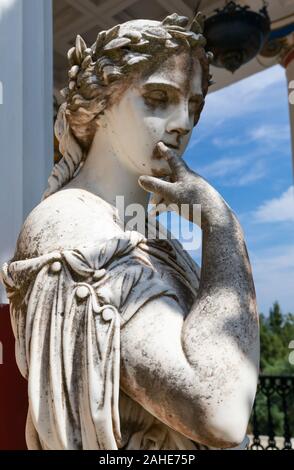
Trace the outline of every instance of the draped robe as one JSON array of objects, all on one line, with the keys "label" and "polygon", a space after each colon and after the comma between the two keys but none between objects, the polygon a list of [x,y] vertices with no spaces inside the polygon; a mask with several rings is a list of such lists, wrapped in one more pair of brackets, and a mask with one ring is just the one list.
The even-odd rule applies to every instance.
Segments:
[{"label": "draped robe", "polygon": [[[29,449],[61,450],[69,449],[153,449],[190,450],[208,448],[191,440],[162,423],[120,390],[120,333],[128,321],[148,302],[161,296],[172,297],[187,315],[196,297],[200,274],[199,268],[179,242],[170,236],[165,240],[158,238],[158,229],[149,226],[148,238],[136,231],[126,231],[92,245],[53,251],[39,256],[13,260],[2,268],[2,277],[10,302],[11,321],[16,342],[16,360],[21,373],[28,381],[29,406],[26,430],[26,438]],[[245,439],[240,448],[245,448]]]}]

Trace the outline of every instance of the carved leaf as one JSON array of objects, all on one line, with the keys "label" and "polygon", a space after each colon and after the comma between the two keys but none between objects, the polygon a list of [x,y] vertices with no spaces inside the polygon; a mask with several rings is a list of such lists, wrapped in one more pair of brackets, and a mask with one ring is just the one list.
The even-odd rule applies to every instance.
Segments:
[{"label": "carved leaf", "polygon": [[87,49],[87,46],[85,42],[81,36],[79,35],[77,35],[76,40],[76,53],[77,59],[80,65],[80,63],[81,63],[84,51]]},{"label": "carved leaf", "polygon": [[170,39],[172,38],[170,34],[166,31],[157,27],[150,27],[143,32],[143,36],[147,38],[160,40],[163,42],[168,39]]},{"label": "carved leaf", "polygon": [[186,32],[188,31],[184,28],[176,25],[167,25],[166,29],[169,31],[177,31],[182,32]]},{"label": "carved leaf", "polygon": [[88,56],[92,56],[92,50],[91,48],[87,48],[83,51],[82,58],[84,59]]},{"label": "carved leaf", "polygon": [[89,54],[84,60],[81,67],[82,67],[83,70],[86,70],[89,65],[91,64],[92,60],[91,56]]},{"label": "carved leaf", "polygon": [[136,56],[129,59],[127,63],[129,66],[140,63],[140,62],[144,62],[144,61],[148,60],[148,56],[146,55],[138,55],[140,56]]},{"label": "carved leaf", "polygon": [[113,39],[117,38],[117,37],[119,33],[120,25],[116,25],[108,31],[106,31],[105,38],[105,42],[107,43],[111,41]]},{"label": "carved leaf", "polygon": [[67,57],[70,65],[72,66],[77,64],[77,59],[75,49],[75,47],[70,48],[67,54]]},{"label": "carved leaf", "polygon": [[163,25],[176,25],[184,27],[188,26],[189,20],[188,18],[184,16],[180,16],[176,13],[173,13],[165,18],[162,22]]},{"label": "carved leaf", "polygon": [[97,54],[99,50],[100,50],[105,43],[106,31],[101,31],[98,35],[96,41],[93,46],[95,46],[95,53]]},{"label": "carved leaf", "polygon": [[140,32],[136,31],[131,31],[126,34],[125,33],[125,37],[130,38],[132,43],[138,43],[142,38],[142,34]]},{"label": "carved leaf", "polygon": [[181,31],[177,30],[173,30],[171,31],[172,37],[182,39],[189,39],[193,37],[194,35],[194,33],[193,32]]},{"label": "carved leaf", "polygon": [[70,69],[68,74],[70,79],[72,79],[76,78],[77,75],[80,69],[78,65],[75,65]]},{"label": "carved leaf", "polygon": [[122,38],[117,38],[110,41],[104,48],[104,50],[112,50],[119,49],[126,46],[131,43],[131,39],[124,37],[120,37]]}]

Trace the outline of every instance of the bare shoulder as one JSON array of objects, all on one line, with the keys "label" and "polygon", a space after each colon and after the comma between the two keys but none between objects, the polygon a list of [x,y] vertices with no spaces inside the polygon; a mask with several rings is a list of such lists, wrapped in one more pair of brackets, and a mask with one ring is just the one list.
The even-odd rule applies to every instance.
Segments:
[{"label": "bare shoulder", "polygon": [[74,249],[81,245],[86,246],[93,243],[97,240],[113,235],[118,228],[113,220],[112,214],[107,203],[100,198],[87,191],[78,189],[66,189],[58,192],[47,198],[34,208],[25,221],[22,227],[17,243],[14,259],[22,259],[36,257],[52,251],[66,249]]}]

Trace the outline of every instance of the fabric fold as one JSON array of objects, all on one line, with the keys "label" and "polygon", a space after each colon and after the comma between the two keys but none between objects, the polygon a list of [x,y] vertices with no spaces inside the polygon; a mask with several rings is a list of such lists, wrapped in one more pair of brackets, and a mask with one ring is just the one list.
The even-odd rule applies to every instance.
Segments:
[{"label": "fabric fold", "polygon": [[[28,381],[29,407],[27,426],[27,447],[57,450],[72,449],[112,450],[122,447],[120,420],[120,330],[145,303],[159,296],[170,296],[179,301],[176,290],[160,272],[160,263],[164,263],[166,268],[181,278],[182,283],[190,284],[190,298],[194,299],[197,273],[192,274],[191,264],[177,255],[177,247],[167,240],[163,251],[162,242],[150,241],[137,232],[129,231],[95,245],[69,250],[57,251],[29,259],[13,261],[3,267],[2,276],[10,301],[11,320],[16,341],[16,357],[18,366],[22,374]],[[153,428],[151,440],[157,437],[160,428],[162,433],[157,444],[150,444],[151,448],[159,447],[161,442],[171,442],[165,435],[167,431],[156,424]],[[144,446],[151,435],[147,428],[129,442],[141,442]]]}]

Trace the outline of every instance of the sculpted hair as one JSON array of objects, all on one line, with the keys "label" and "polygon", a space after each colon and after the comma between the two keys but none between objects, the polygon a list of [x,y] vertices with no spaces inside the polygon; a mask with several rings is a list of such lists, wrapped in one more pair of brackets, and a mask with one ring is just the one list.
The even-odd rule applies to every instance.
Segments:
[{"label": "sculpted hair", "polygon": [[62,158],[54,167],[48,181],[48,187],[43,198],[50,196],[70,181],[78,172],[83,164],[99,124],[99,118],[103,113],[105,109],[110,107],[129,86],[136,77],[148,75],[171,54],[177,54],[186,48],[193,49],[193,54],[198,57],[202,68],[202,87],[204,97],[212,80],[208,68],[213,55],[209,52],[205,52],[206,41],[203,35],[204,16],[199,12],[188,28],[189,19],[174,13],[160,22],[148,20],[136,20],[118,25],[107,31],[100,32],[94,44],[89,48],[81,37],[77,36],[75,46],[68,51],[68,58],[70,66],[68,87],[61,91],[66,100],[60,107],[55,124],[55,133],[59,143],[59,147]]}]

